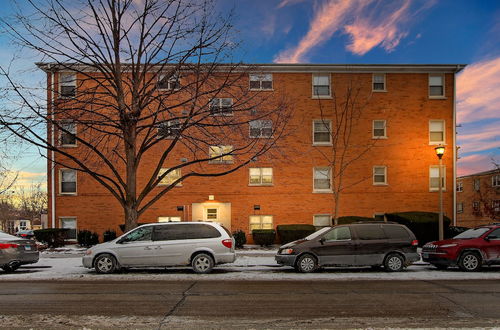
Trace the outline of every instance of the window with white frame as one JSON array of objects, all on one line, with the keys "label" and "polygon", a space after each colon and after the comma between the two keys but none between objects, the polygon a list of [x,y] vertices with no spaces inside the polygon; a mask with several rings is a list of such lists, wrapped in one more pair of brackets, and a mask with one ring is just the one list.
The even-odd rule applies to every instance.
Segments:
[{"label": "window with white frame", "polygon": [[320,214],[318,215],[314,215],[313,220],[313,225],[317,228],[319,228],[331,226],[331,215],[329,214]]},{"label": "window with white frame", "polygon": [[76,95],[76,85],[77,87],[76,73],[60,73],[59,78],[59,92],[61,97],[75,97]]},{"label": "window with white frame", "polygon": [[373,120],[372,124],[373,126],[373,130],[372,130],[374,139],[386,138],[387,137],[386,128],[386,120]]},{"label": "window with white frame", "polygon": [[492,200],[492,211],[495,212],[500,212],[500,200]]},{"label": "window with white frame", "polygon": [[480,202],[478,201],[473,201],[472,206],[473,212],[479,212],[480,210]]},{"label": "window with white frame", "polygon": [[255,229],[273,229],[273,216],[271,215],[251,215],[249,218],[249,224],[250,232]]},{"label": "window with white frame", "polygon": [[268,138],[272,137],[273,131],[273,124],[272,120],[254,120],[249,122],[249,134],[250,138]]},{"label": "window with white frame", "polygon": [[169,216],[165,217],[158,217],[158,222],[181,222],[181,217],[177,216]]},{"label": "window with white frame", "polygon": [[77,177],[76,170],[70,169],[60,169],[59,174],[60,174],[59,179],[60,177],[60,193],[63,194],[76,194],[77,190]]},{"label": "window with white frame", "polygon": [[387,167],[385,166],[374,166],[373,169],[373,185],[387,185]]},{"label": "window with white frame", "polygon": [[228,116],[233,115],[233,99],[231,98],[215,98],[211,100],[209,105],[210,113],[213,116]]},{"label": "window with white frame", "polygon": [[252,90],[272,90],[273,88],[273,78],[272,74],[249,74],[250,88]]},{"label": "window with white frame", "polygon": [[232,154],[233,148],[232,146],[210,146],[209,149],[209,157],[211,158],[215,158],[209,161],[209,163],[214,164],[220,163],[225,164],[233,163],[234,158]]},{"label": "window with white frame", "polygon": [[[438,191],[439,189],[439,165],[432,165],[434,166],[430,166],[429,172],[429,176],[430,180],[429,187],[430,191]],[[441,182],[442,188],[444,192],[446,189],[446,169],[444,165],[441,168],[442,181]]]},{"label": "window with white frame", "polygon": [[181,129],[180,125],[180,121],[177,119],[173,119],[166,121],[162,122],[157,125],[158,129],[157,133],[157,137],[160,138],[173,139],[179,134]]},{"label": "window with white frame", "polygon": [[313,187],[314,191],[331,191],[331,168],[329,167],[315,167],[314,170],[314,185]]},{"label": "window with white frame", "polygon": [[206,220],[209,221],[214,221],[218,220],[218,208],[207,208],[205,209],[206,215]]},{"label": "window with white frame", "polygon": [[480,179],[478,178],[476,179],[474,179],[473,182],[473,187],[474,191],[480,191]]},{"label": "window with white frame", "polygon": [[443,120],[430,120],[429,123],[429,143],[432,144],[444,144],[445,142],[445,121]]},{"label": "window with white frame", "polygon": [[158,77],[158,81],[157,85],[158,89],[163,90],[176,90],[180,89],[180,82],[179,75],[177,74],[160,74]]},{"label": "window with white frame", "polygon": [[444,75],[442,74],[429,74],[429,97],[444,97]]},{"label": "window with white frame", "polygon": [[385,84],[386,76],[387,75],[378,73],[379,74],[373,74],[373,86],[372,84],[373,91],[386,91],[386,87]]},{"label": "window with white frame", "polygon": [[273,168],[249,168],[249,184],[258,186],[265,185],[272,185],[273,183]]},{"label": "window with white frame", "polygon": [[457,183],[456,190],[458,192],[463,192],[463,183],[462,181],[458,181]]},{"label": "window with white frame", "polygon": [[[181,168],[170,171],[166,176],[164,176],[160,181],[159,185],[170,185],[181,177]],[[169,168],[161,168],[158,174],[158,178],[159,177],[169,170]],[[181,181],[176,184],[176,186],[182,186],[182,182]]]},{"label": "window with white frame", "polygon": [[457,202],[457,213],[463,213],[464,210],[463,209],[464,203],[463,202],[459,202],[458,204]]},{"label": "window with white frame", "polygon": [[72,121],[64,121],[60,123],[61,130],[60,128],[60,145],[63,146],[75,146],[76,144],[76,124]]},{"label": "window with white frame", "polygon": [[69,229],[66,234],[66,239],[71,240],[76,240],[77,236],[77,219],[74,217],[61,217],[60,220],[60,227],[62,228]]},{"label": "window with white frame", "polygon": [[319,145],[323,144],[328,145],[332,143],[331,127],[332,123],[331,120],[321,119],[323,120],[314,120],[313,123],[313,144],[318,145]]},{"label": "window with white frame", "polygon": [[500,187],[500,175],[493,175],[492,178],[492,187]]},{"label": "window with white frame", "polygon": [[331,92],[330,90],[331,86],[330,81],[330,74],[313,74],[312,81],[313,79],[313,96],[318,97],[327,97],[331,96]]}]

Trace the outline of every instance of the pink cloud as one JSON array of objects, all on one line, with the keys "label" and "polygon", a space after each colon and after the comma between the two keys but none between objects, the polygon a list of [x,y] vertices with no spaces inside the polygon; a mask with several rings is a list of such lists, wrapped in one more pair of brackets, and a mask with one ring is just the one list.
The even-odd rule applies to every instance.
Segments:
[{"label": "pink cloud", "polygon": [[[480,172],[490,170],[495,168],[492,162],[492,156],[483,154],[474,154],[467,156],[463,157],[458,160],[457,176],[461,176],[468,175]],[[495,160],[498,162],[498,159]]]},{"label": "pink cloud", "polygon": [[500,57],[495,58],[474,63],[466,67],[457,77],[457,122],[461,124],[466,123],[473,122],[485,119],[500,118]]},{"label": "pink cloud", "polygon": [[[459,129],[458,139],[458,143],[461,147],[461,151],[465,153],[476,152],[492,149],[500,147],[500,132],[497,121],[489,124],[484,125],[478,128],[477,126],[470,127],[464,126]],[[467,132],[472,130],[472,132]]]}]

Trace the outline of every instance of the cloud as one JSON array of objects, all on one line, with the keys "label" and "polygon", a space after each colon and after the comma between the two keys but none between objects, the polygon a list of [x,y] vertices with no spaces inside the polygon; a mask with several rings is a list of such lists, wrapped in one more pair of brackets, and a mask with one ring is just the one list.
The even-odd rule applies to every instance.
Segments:
[{"label": "cloud", "polygon": [[461,153],[479,152],[491,149],[500,148],[500,121],[492,121],[487,124],[483,123],[478,123],[475,125],[464,125],[459,129],[458,142],[461,148]]},{"label": "cloud", "polygon": [[303,2],[306,0],[282,0],[278,5],[276,8],[279,9],[288,6]]},{"label": "cloud", "polygon": [[33,172],[19,171],[18,173],[18,177],[15,183],[16,188],[17,187],[24,187],[26,188],[31,186],[31,185],[40,183],[43,185],[41,186],[46,186],[47,174],[46,172]]},{"label": "cloud", "polygon": [[[487,171],[495,168],[492,161],[492,155],[482,154],[475,154],[463,157],[458,160],[457,176],[461,176],[468,175],[484,171]],[[498,158],[496,160],[498,163]]]},{"label": "cloud", "polygon": [[461,124],[474,122],[485,119],[500,118],[500,57],[481,61],[467,66],[457,77],[457,122]]}]

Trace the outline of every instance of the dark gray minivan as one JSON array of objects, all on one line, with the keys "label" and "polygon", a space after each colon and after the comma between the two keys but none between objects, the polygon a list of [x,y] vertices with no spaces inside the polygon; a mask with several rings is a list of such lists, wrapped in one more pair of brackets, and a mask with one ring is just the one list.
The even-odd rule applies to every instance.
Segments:
[{"label": "dark gray minivan", "polygon": [[290,266],[303,273],[313,272],[320,267],[327,266],[383,266],[388,271],[400,271],[406,266],[418,260],[417,246],[418,242],[415,236],[406,226],[394,223],[356,223],[323,228],[305,238],[281,246],[275,258],[278,264]]}]

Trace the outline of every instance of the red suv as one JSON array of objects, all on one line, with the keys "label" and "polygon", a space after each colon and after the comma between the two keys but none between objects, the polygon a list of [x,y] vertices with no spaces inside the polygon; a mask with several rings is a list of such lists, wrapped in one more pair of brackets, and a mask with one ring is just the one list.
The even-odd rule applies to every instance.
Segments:
[{"label": "red suv", "polygon": [[422,251],[422,259],[440,269],[445,269],[450,266],[454,266],[458,265],[463,271],[477,271],[484,265],[500,264],[500,222],[494,224],[481,226],[473,229],[470,229],[450,239],[440,241],[430,242],[424,245]]}]

